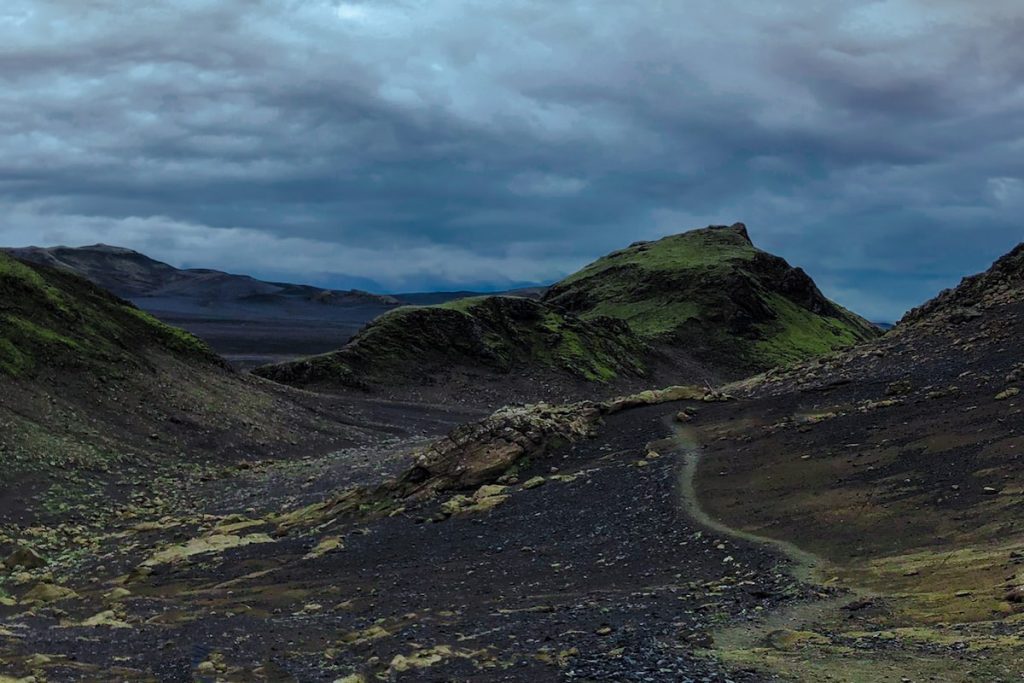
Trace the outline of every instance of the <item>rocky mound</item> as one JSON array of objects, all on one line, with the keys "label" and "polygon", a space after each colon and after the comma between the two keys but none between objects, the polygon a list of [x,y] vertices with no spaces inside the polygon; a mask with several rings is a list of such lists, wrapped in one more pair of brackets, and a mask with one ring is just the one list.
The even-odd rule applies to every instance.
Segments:
[{"label": "rocky mound", "polygon": [[482,510],[505,501],[503,484],[565,446],[595,436],[606,417],[630,410],[682,401],[720,402],[728,398],[721,393],[697,386],[673,386],[609,399],[601,402],[587,401],[569,404],[538,404],[502,407],[485,418],[458,426],[447,435],[411,453],[412,463],[396,477],[377,486],[348,489],[323,501],[274,518],[281,532],[294,526],[319,524],[344,514],[385,515],[424,503],[446,493],[456,493],[453,505],[462,502]]},{"label": "rocky mound", "polygon": [[657,346],[684,350],[702,363],[734,378],[770,367],[808,359],[879,335],[874,326],[827,299],[802,269],[792,267],[783,259],[755,248],[744,225],[739,223],[731,226],[716,226],[672,236],[653,242],[642,242],[606,256],[548,289],[543,301],[586,319],[607,315],[626,321],[638,335]]},{"label": "rocky mound", "polygon": [[903,329],[923,323],[943,324],[960,322],[982,316],[984,311],[1012,301],[1019,300],[1024,281],[1024,243],[996,261],[987,272],[965,278],[958,287],[943,291],[934,299],[908,313],[900,322],[898,327]]},{"label": "rocky mound", "polygon": [[646,377],[653,383],[718,381],[823,354],[878,335],[878,329],[826,299],[805,272],[755,248],[742,224],[698,230],[648,243],[639,243],[601,259],[547,290],[539,302],[515,297],[479,297],[441,305],[399,309],[373,322],[338,352],[261,368],[258,375],[289,384],[320,389],[426,386],[454,386],[458,377],[492,378],[505,376],[525,384],[515,398],[548,399],[587,394],[597,382],[623,390],[631,379]]}]

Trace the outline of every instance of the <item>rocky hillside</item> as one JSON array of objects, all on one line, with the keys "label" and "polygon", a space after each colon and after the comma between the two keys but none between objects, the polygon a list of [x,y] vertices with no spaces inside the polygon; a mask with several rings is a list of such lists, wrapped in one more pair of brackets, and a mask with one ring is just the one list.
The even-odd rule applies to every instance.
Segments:
[{"label": "rocky hillside", "polygon": [[[869,597],[851,604],[879,627],[896,626],[894,645],[909,653],[942,646],[986,655],[969,658],[975,677],[940,675],[937,680],[995,680],[1020,667],[1016,645],[999,637],[1017,628],[1024,608],[1024,529],[1020,509],[1024,488],[1024,354],[1018,341],[1024,333],[1024,244],[981,273],[908,314],[891,333],[869,344],[749,380],[727,389],[739,402],[705,409],[686,425],[686,439],[702,446],[697,486],[711,515],[729,525],[794,544],[818,556],[835,584]],[[799,677],[816,667],[844,666],[843,638],[858,638],[842,628],[841,624],[793,623],[813,641],[798,656],[779,659],[777,667]],[[908,672],[910,680],[927,679]]]},{"label": "rocky hillside", "polygon": [[995,262],[989,271],[964,279],[958,287],[944,291],[934,299],[908,313],[900,322],[899,329],[904,330],[919,324],[954,324],[983,316],[986,311],[1003,304],[1019,300],[1024,272],[1024,243]]},{"label": "rocky hillside", "polygon": [[103,368],[140,366],[145,350],[157,349],[174,357],[212,365],[219,365],[219,359],[207,346],[191,335],[161,323],[142,311],[73,275],[57,270],[36,268],[0,253],[0,315],[4,324],[0,331],[0,371],[9,377],[33,377],[49,373],[82,370],[103,372]]},{"label": "rocky hillside", "polygon": [[351,432],[311,407],[297,403],[286,389],[236,374],[200,340],[185,332],[162,323],[127,302],[67,271],[29,264],[0,253],[0,465],[5,473],[5,486],[0,489],[0,509],[14,492],[9,486],[23,476],[53,478],[84,470],[100,472],[153,459],[194,460],[216,456],[224,459],[286,449],[309,429],[319,428],[314,441],[326,444]]},{"label": "rocky hillside", "polygon": [[736,377],[826,353],[878,335],[872,325],[826,299],[804,272],[753,246],[742,224],[727,227],[712,227],[633,246],[606,256],[547,290],[539,301],[508,297],[482,297],[442,305],[398,309],[371,324],[338,352],[258,369],[256,374],[293,385],[326,389],[343,387],[450,386],[456,377],[473,376],[478,386],[481,379],[507,377],[514,383],[526,376],[527,398],[552,397],[545,384],[567,392],[572,382],[619,386],[644,376],[654,381],[709,381]]}]

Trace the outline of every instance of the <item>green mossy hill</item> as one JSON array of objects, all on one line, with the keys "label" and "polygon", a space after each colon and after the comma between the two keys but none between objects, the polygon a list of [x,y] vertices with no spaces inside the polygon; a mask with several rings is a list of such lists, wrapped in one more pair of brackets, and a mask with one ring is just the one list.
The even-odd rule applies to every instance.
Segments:
[{"label": "green mossy hill", "polygon": [[626,322],[635,333],[653,345],[684,350],[701,362],[729,374],[738,375],[811,358],[879,335],[877,328],[827,299],[803,270],[791,267],[785,260],[754,247],[743,224],[713,226],[663,238],[659,241],[638,243],[602,258],[550,288],[542,301],[585,320],[609,316]]},{"label": "green mossy hill", "polygon": [[25,377],[49,370],[67,370],[129,364],[138,365],[145,362],[144,352],[157,351],[214,364],[223,363],[205,344],[186,332],[170,327],[83,279],[68,272],[27,264],[0,253],[0,377]]},{"label": "green mossy hill", "polygon": [[[0,504],[0,521],[10,514],[32,516],[65,510],[85,500],[104,500],[109,481],[138,483],[154,473],[262,457],[278,457],[298,451],[335,450],[358,430],[349,424],[334,420],[321,399],[310,399],[288,389],[236,372],[194,336],[166,325],[70,271],[25,263],[0,253],[0,473]],[[46,505],[33,505],[31,510],[11,503],[25,489],[45,492]]]},{"label": "green mossy hill", "polygon": [[585,380],[603,382],[622,376],[639,376],[645,372],[646,345],[619,320],[595,317],[585,320],[563,314],[538,301],[512,296],[490,296],[465,299],[441,305],[400,308],[385,314],[366,327],[340,351],[258,369],[256,374],[278,381],[305,386],[318,385],[338,385],[362,388],[377,384],[430,382],[434,373],[460,367],[504,374],[523,367],[560,371]]}]

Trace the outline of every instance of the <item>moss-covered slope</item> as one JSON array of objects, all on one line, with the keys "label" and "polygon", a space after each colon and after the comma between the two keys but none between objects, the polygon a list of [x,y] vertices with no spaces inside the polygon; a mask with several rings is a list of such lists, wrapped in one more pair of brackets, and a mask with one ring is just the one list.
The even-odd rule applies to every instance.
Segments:
[{"label": "moss-covered slope", "polygon": [[684,350],[703,363],[736,375],[803,360],[877,336],[878,332],[871,324],[825,298],[805,272],[755,247],[742,224],[715,226],[672,236],[653,242],[638,243],[604,257],[550,288],[543,300],[553,307],[579,315],[583,320],[606,315],[626,321],[632,330],[653,345]]},{"label": "moss-covered slope", "polygon": [[528,367],[564,373],[583,380],[606,383],[618,377],[642,375],[647,346],[619,320],[595,317],[585,321],[533,300],[509,296],[488,296],[461,300],[436,306],[404,307],[383,315],[361,331],[349,344],[337,352],[258,369],[255,373],[274,380],[306,386],[340,385],[363,388],[378,384],[435,381],[437,373],[461,368],[502,374]]},{"label": "moss-covered slope", "polygon": [[118,364],[140,365],[142,351],[150,349],[205,363],[220,364],[220,359],[202,342],[188,333],[164,324],[126,302],[74,275],[53,269],[35,267],[0,253],[0,374],[12,377],[23,377],[54,370],[99,369]]},{"label": "moss-covered slope", "polygon": [[201,341],[185,332],[162,323],[124,301],[70,272],[27,263],[0,254],[0,472],[0,515],[15,494],[18,482],[41,475],[48,482],[85,471],[103,472],[157,462],[167,464],[287,450],[290,443],[314,429],[330,438],[340,432],[293,402],[290,390],[235,373]]}]

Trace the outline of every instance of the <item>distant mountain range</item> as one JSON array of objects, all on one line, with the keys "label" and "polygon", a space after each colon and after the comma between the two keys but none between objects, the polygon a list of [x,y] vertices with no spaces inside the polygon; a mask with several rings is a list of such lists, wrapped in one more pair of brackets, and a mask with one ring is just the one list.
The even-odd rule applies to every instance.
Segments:
[{"label": "distant mountain range", "polygon": [[264,281],[245,275],[238,275],[210,269],[179,269],[133,250],[102,244],[75,248],[63,246],[49,248],[31,247],[5,250],[11,255],[22,260],[73,271],[117,295],[129,300],[148,299],[159,301],[175,300],[192,301],[197,308],[214,309],[229,306],[277,306],[297,304],[352,306],[361,305],[394,306],[400,303],[395,297],[356,290],[333,290],[314,286]]},{"label": "distant mountain range", "polygon": [[[234,274],[212,269],[180,269],[133,250],[104,244],[79,247],[64,246],[12,248],[1,250],[22,261],[70,271],[131,302],[164,321],[184,328],[208,342],[213,349],[238,366],[249,367],[327,351],[340,347],[363,326],[381,314],[402,305],[439,304],[480,294],[469,291],[412,293],[395,295],[376,294],[358,290],[336,290],[308,285],[265,281],[246,275]],[[517,296],[540,297],[544,288],[516,290]]]}]

